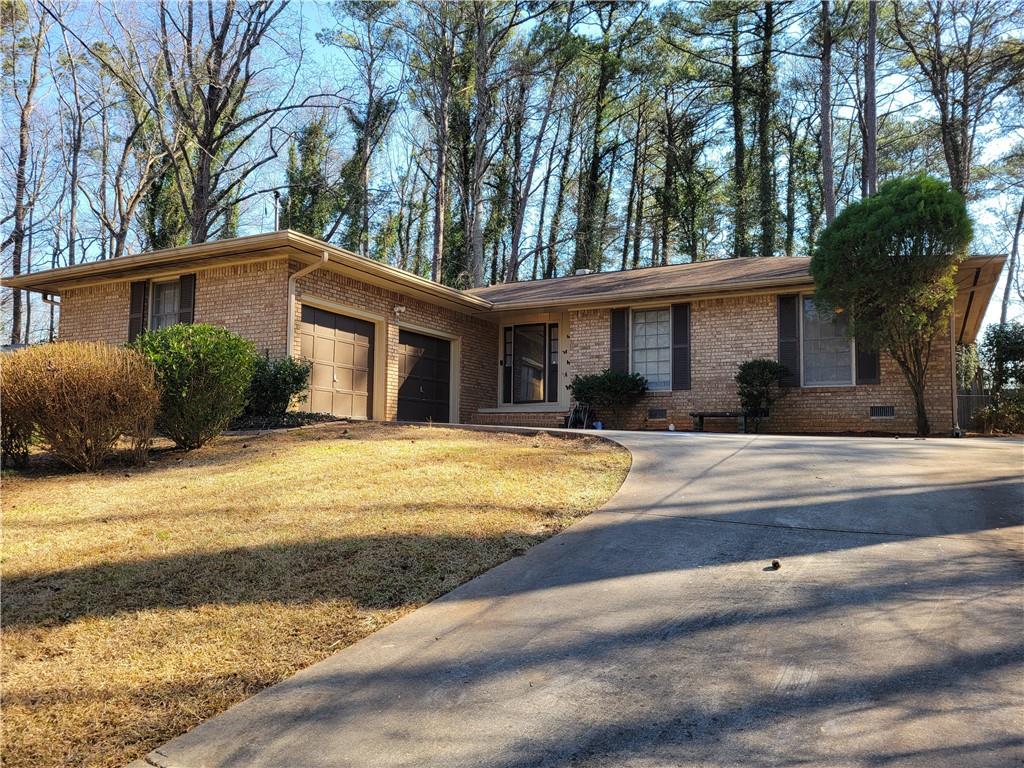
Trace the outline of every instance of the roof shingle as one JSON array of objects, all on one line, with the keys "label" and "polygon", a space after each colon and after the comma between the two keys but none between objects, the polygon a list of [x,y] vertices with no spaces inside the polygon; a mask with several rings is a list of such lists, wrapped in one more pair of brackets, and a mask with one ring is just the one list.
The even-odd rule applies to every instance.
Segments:
[{"label": "roof shingle", "polygon": [[502,306],[583,303],[630,298],[740,290],[767,285],[801,284],[809,281],[809,258],[801,257],[719,259],[690,263],[502,284],[469,290],[468,294],[493,302],[499,310]]}]

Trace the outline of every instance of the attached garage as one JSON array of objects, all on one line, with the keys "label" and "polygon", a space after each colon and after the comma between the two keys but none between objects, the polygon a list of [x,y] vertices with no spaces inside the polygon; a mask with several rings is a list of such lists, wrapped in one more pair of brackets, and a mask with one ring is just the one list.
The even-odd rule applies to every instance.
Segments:
[{"label": "attached garage", "polygon": [[427,421],[446,423],[450,421],[451,365],[451,344],[449,340],[401,329],[399,335],[398,357],[399,369],[398,420],[409,421]]},{"label": "attached garage", "polygon": [[372,412],[374,345],[374,325],[370,322],[303,304],[301,311],[301,356],[312,362],[309,410],[358,419],[369,419]]}]

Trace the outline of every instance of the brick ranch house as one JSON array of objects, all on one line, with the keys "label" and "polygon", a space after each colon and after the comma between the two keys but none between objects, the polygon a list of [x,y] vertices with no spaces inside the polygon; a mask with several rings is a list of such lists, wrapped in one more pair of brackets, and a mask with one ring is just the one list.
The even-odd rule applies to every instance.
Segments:
[{"label": "brick ranch house", "polygon": [[[502,425],[560,426],[571,406],[567,385],[574,375],[612,368],[639,372],[647,378],[651,393],[628,415],[629,428],[691,428],[690,412],[738,409],[734,376],[740,362],[759,356],[780,360],[790,369],[787,390],[764,424],[766,430],[808,432],[866,431],[911,432],[915,427],[913,398],[894,360],[862,350],[845,337],[843,325],[815,312],[808,258],[732,259],[515,283],[459,292],[289,230],[38,272],[4,280],[4,285],[39,292],[60,306],[59,339],[125,343],[142,331],[183,321],[221,325],[252,340],[260,351],[273,356],[291,355],[313,361],[309,398],[302,408],[361,419],[450,422]],[[999,256],[968,258],[958,272],[959,290],[949,331],[935,345],[927,390],[927,406],[934,433],[948,432],[955,423],[954,343],[973,342],[1004,261]],[[710,427],[736,429],[735,422],[721,421]]]}]

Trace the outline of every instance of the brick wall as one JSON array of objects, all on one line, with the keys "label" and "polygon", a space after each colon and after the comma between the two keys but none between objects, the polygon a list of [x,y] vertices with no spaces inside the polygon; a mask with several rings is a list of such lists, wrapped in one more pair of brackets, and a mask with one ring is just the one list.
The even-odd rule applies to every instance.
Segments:
[{"label": "brick wall", "polygon": [[114,344],[122,344],[127,341],[128,333],[130,283],[125,281],[70,289],[62,291],[58,333],[59,340],[78,341],[103,341]]},{"label": "brick wall", "polygon": [[513,426],[547,428],[563,428],[565,423],[565,413],[553,412],[498,412],[496,413],[476,413],[472,415],[472,424],[499,426]]},{"label": "brick wall", "polygon": [[[649,393],[626,417],[627,428],[661,428],[673,422],[679,430],[692,428],[691,411],[739,410],[734,377],[740,362],[759,357],[777,359],[777,298],[774,294],[692,301],[691,306],[691,390]],[[771,417],[762,423],[762,430],[780,432],[915,432],[916,420],[913,397],[895,361],[882,354],[879,385],[792,389],[773,407]],[[608,367],[610,354],[610,309],[570,311],[569,375],[599,372]],[[943,334],[936,342],[930,367],[926,403],[933,433],[938,434],[951,430],[951,365],[948,336]],[[477,414],[476,423],[500,423],[527,426],[552,426],[550,414]],[[869,415],[871,405],[895,405],[896,419],[872,419]],[[739,428],[735,420],[707,420],[706,429],[733,430]],[[648,409],[666,409],[668,419],[648,422]]]},{"label": "brick wall", "polygon": [[259,353],[281,358],[286,353],[288,261],[284,259],[278,260],[220,267],[197,272],[196,280],[194,318],[196,323],[207,323],[224,327],[254,342]]},{"label": "brick wall", "polygon": [[[386,395],[385,419],[392,420],[397,417],[399,380],[398,361],[399,326],[396,322],[395,307],[403,305],[406,309],[400,318],[400,322],[458,337],[461,342],[459,412],[459,420],[468,423],[479,408],[491,406],[496,402],[497,331],[493,323],[415,299],[398,291],[364,283],[332,270],[320,269],[297,280],[298,296],[307,295],[339,305],[385,317],[387,324]],[[296,330],[292,355],[299,355],[300,299],[296,304],[294,320]],[[300,268],[299,263],[292,263],[292,270]]]},{"label": "brick wall", "polygon": [[[287,260],[279,260],[213,268],[196,272],[194,322],[223,326],[253,341],[260,352],[268,352],[272,356],[282,356],[285,350],[287,311]],[[130,301],[130,281],[121,281],[93,286],[68,289],[62,292],[59,332],[59,339],[98,341],[119,344],[127,342]]]}]

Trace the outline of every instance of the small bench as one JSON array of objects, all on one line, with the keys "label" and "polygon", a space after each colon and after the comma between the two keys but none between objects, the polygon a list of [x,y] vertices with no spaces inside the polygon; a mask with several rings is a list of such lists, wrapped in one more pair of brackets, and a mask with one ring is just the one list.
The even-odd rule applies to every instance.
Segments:
[{"label": "small bench", "polygon": [[748,415],[746,412],[724,411],[707,411],[703,412],[692,412],[688,414],[694,419],[694,430],[700,432],[704,432],[704,422],[705,418],[737,418],[742,419],[742,429],[744,434],[748,433],[747,426]]}]

